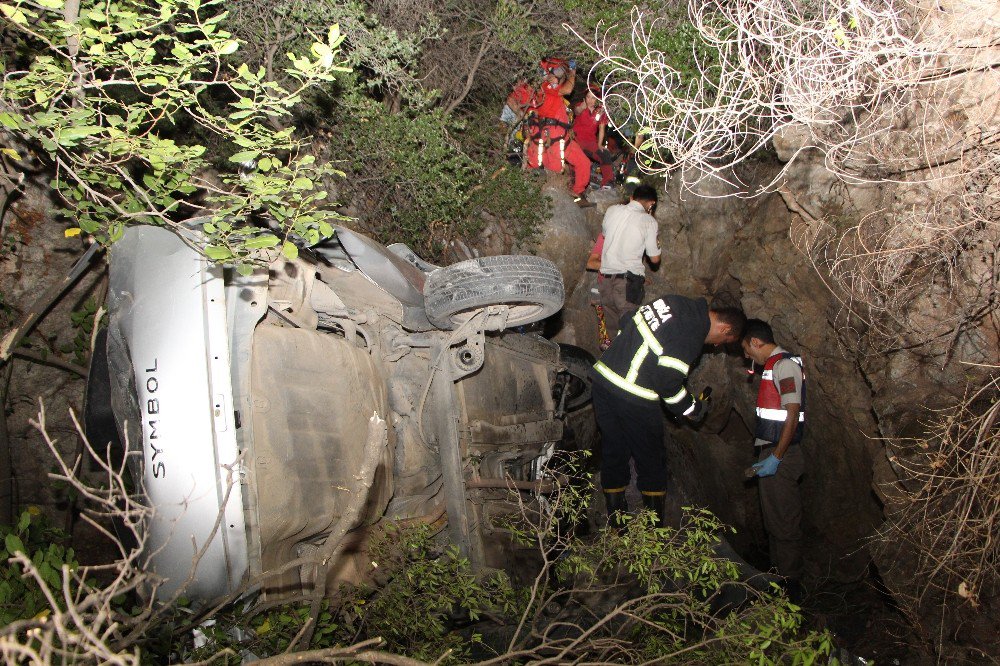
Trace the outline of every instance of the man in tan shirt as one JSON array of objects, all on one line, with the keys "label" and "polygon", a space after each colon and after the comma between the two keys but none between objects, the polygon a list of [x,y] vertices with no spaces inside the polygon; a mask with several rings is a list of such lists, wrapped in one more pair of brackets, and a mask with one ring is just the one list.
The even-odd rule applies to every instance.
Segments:
[{"label": "man in tan shirt", "polygon": [[628,203],[611,206],[606,213],[601,227],[605,239],[601,257],[599,290],[609,337],[613,340],[618,331],[621,318],[634,313],[642,303],[644,296],[645,268],[642,257],[647,256],[651,268],[655,270],[659,266],[661,252],[657,242],[658,224],[652,214],[657,202],[657,191],[649,185],[640,185],[635,189]]},{"label": "man in tan shirt", "polygon": [[755,434],[758,462],[752,466],[758,478],[762,513],[769,540],[769,548],[772,564],[785,579],[786,590],[794,602],[801,595],[802,557],[802,502],[799,485],[806,464],[800,444],[805,430],[805,377],[802,358],[777,345],[770,325],[760,319],[752,319],[747,323],[742,342],[745,356],[763,368],[757,396]]}]

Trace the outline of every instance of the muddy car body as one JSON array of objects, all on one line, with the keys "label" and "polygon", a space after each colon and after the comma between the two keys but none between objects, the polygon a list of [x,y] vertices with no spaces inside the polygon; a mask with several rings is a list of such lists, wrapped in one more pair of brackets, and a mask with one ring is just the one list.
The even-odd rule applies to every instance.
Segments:
[{"label": "muddy car body", "polygon": [[[343,580],[365,577],[364,543],[371,528],[388,520],[448,521],[447,534],[477,566],[509,566],[513,549],[496,520],[511,509],[511,480],[528,496],[540,490],[543,464],[564,438],[566,416],[587,411],[586,362],[563,355],[558,344],[514,329],[548,316],[562,305],[562,279],[554,265],[537,257],[491,257],[438,268],[424,263],[404,246],[385,248],[350,230],[338,229],[335,240],[291,259],[280,257],[248,277],[211,263],[193,248],[196,238],[153,227],[135,227],[111,248],[108,335],[94,362],[107,365],[109,380],[105,392],[92,377],[89,410],[100,410],[102,395],[118,432],[131,451],[132,472],[155,512],[146,532],[147,568],[162,581],[159,594],[183,593],[193,599],[215,599],[316,549],[340,518],[356,486],[370,418],[374,413],[387,421],[387,438],[361,516],[331,574]],[[308,567],[268,577],[263,587],[270,594],[293,593],[312,586]]]}]

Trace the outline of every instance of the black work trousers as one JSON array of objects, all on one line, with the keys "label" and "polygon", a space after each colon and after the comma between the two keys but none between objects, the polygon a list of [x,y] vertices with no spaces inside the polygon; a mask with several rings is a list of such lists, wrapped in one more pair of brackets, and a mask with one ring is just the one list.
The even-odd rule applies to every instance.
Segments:
[{"label": "black work trousers", "polygon": [[667,480],[666,457],[663,439],[663,414],[659,401],[637,401],[624,398],[621,389],[610,388],[598,381],[593,384],[592,401],[602,441],[601,484],[606,491],[629,486],[630,478],[629,459],[634,459],[637,472],[637,484],[639,491],[647,493],[665,492]]}]

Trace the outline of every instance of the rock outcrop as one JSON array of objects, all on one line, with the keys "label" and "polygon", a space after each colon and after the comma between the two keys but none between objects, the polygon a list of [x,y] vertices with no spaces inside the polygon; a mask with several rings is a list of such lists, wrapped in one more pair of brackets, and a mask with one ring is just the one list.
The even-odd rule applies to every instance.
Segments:
[{"label": "rock outcrop", "polygon": [[[9,492],[16,505],[66,509],[70,502],[66,490],[48,482],[47,475],[56,465],[32,422],[37,419],[40,405],[44,404],[48,431],[68,460],[73,460],[79,447],[79,440],[69,414],[70,409],[80,416],[86,366],[77,362],[72,351],[79,344],[85,352],[90,340],[71,325],[71,316],[91,296],[102,300],[100,270],[85,276],[57,302],[18,348],[18,352],[0,374],[0,394],[5,395],[7,440],[0,445],[10,448],[0,454],[11,458],[13,469],[8,478],[0,478],[0,505]],[[63,226],[53,222],[56,213],[43,185],[29,181],[23,195],[14,200],[5,218],[4,245],[0,258],[0,328],[7,332],[51,285],[63,279],[82,252],[82,239],[64,237]]]}]

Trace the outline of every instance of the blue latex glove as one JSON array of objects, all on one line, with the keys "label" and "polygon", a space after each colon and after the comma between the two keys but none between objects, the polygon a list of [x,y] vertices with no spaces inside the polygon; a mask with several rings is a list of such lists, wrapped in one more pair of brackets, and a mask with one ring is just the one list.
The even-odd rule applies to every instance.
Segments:
[{"label": "blue latex glove", "polygon": [[757,476],[760,477],[774,476],[781,461],[772,454],[764,460],[753,465],[753,469],[757,470]]},{"label": "blue latex glove", "polygon": [[575,70],[576,68],[576,63],[575,59],[570,59],[568,63],[568,66],[570,70]]}]

